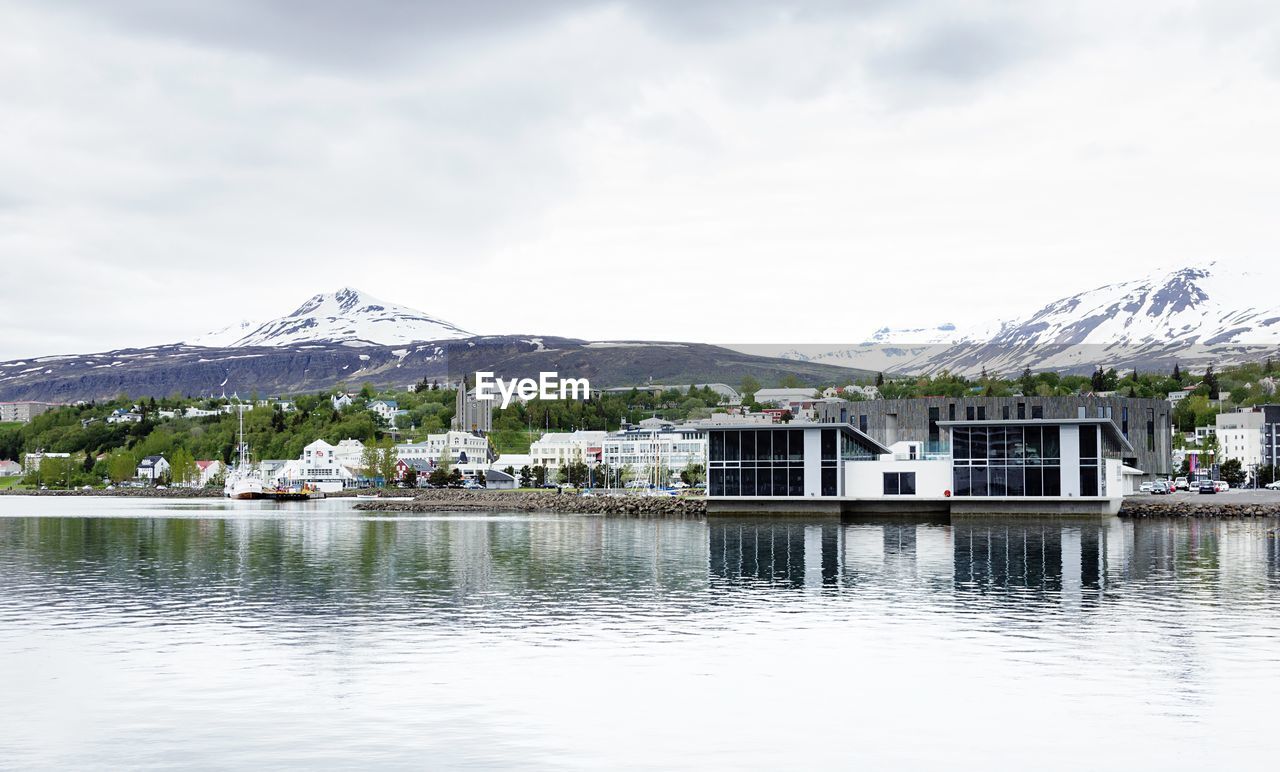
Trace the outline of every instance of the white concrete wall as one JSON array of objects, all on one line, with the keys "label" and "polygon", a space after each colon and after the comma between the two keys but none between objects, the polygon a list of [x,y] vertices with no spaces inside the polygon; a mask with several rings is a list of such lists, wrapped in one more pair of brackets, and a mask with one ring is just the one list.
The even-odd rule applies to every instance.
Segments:
[{"label": "white concrete wall", "polygon": [[916,472],[916,497],[941,498],[952,488],[952,465],[949,459],[935,460],[844,461],[845,496],[869,499],[911,499],[913,496],[885,496],[883,490],[883,474],[887,472]]},{"label": "white concrete wall", "polygon": [[1061,475],[1061,496],[1066,497],[1080,497],[1080,482],[1079,478],[1080,454],[1079,427],[1074,425],[1062,425],[1060,429]]},{"label": "white concrete wall", "polygon": [[804,496],[821,496],[821,429],[811,428],[804,431],[804,473],[805,479]]}]

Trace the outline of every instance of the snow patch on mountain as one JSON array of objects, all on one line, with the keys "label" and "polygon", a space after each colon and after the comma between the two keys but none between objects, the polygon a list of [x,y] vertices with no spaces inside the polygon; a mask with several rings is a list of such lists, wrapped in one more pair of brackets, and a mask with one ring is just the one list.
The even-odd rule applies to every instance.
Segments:
[{"label": "snow patch on mountain", "polygon": [[243,322],[183,342],[192,345],[223,348],[258,346],[283,346],[320,341],[339,342],[354,346],[369,345],[398,345],[422,341],[448,340],[472,337],[472,333],[413,309],[384,302],[352,288],[343,288],[336,292],[319,294],[309,299],[289,315],[261,323]]}]

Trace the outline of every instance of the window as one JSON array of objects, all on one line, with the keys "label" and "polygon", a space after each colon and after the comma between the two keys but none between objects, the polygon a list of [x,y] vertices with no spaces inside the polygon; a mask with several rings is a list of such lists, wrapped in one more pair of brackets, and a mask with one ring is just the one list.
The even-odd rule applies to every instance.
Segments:
[{"label": "window", "polygon": [[1032,406],[1032,419],[1043,419],[1043,406],[1037,405]]},{"label": "window", "polygon": [[940,414],[940,408],[936,407],[928,407],[928,439],[931,445],[936,446],[939,440],[939,431],[938,422]]},{"label": "window", "polygon": [[986,420],[986,410],[985,406],[977,406],[977,420]]},{"label": "window", "polygon": [[1148,452],[1155,452],[1155,432],[1154,409],[1147,408],[1147,424],[1146,428],[1147,442],[1147,448]]},{"label": "window", "polygon": [[975,407],[971,405],[966,407],[966,420],[970,421],[975,420]]},{"label": "window", "polygon": [[1055,426],[995,426],[991,427],[957,427],[952,431],[953,455],[953,496],[976,496],[1011,497],[1059,495],[1059,428]]},{"label": "window", "polygon": [[884,495],[915,495],[916,489],[916,472],[884,472],[883,477],[883,485]]},{"label": "window", "polygon": [[1026,418],[1026,404],[1023,402],[1017,402],[1017,419],[1022,420]]},{"label": "window", "polygon": [[948,420],[952,421],[956,421],[956,406],[954,403],[950,403],[948,409]]},{"label": "window", "polygon": [[859,430],[864,433],[868,433],[868,416],[865,414],[861,414],[859,417]]},{"label": "window", "polygon": [[1010,406],[1006,405],[1001,407],[1002,413],[1002,420],[1010,420]]}]

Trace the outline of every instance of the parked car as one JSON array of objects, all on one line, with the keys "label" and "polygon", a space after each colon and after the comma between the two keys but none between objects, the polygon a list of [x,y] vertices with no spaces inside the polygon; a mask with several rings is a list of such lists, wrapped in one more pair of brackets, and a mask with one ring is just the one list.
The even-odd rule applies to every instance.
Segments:
[{"label": "parked car", "polygon": [[1170,484],[1165,481],[1157,481],[1152,484],[1151,493],[1154,495],[1165,495],[1173,493],[1174,491]]},{"label": "parked car", "polygon": [[1190,485],[1187,478],[1181,476],[1175,478],[1173,486],[1175,489],[1190,490]]},{"label": "parked car", "polygon": [[1210,480],[1200,481],[1197,490],[1199,494],[1214,494],[1218,493],[1218,489],[1215,483]]},{"label": "parked car", "polygon": [[1214,482],[1216,489],[1217,487],[1217,492],[1225,492],[1229,490],[1230,486],[1225,480],[1219,480]]},{"label": "parked car", "polygon": [[1280,490],[1280,479],[1272,482],[1265,485],[1264,487],[1269,490]]},{"label": "parked car", "polygon": [[1140,486],[1140,492],[1145,493],[1151,493],[1156,483],[1149,481],[1147,482],[1143,482]]}]

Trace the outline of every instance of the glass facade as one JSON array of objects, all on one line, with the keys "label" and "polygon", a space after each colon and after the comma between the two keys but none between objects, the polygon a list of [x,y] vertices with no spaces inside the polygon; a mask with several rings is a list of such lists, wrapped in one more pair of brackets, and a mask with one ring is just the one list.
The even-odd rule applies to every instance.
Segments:
[{"label": "glass facade", "polygon": [[1061,459],[1059,426],[1029,426],[987,427],[953,427],[952,432],[953,462],[953,495],[961,496],[1061,496]]},{"label": "glass facade", "polygon": [[[797,429],[763,429],[757,430],[709,431],[709,495],[714,496],[804,496],[804,431]],[[827,447],[823,442],[824,467]]]}]

